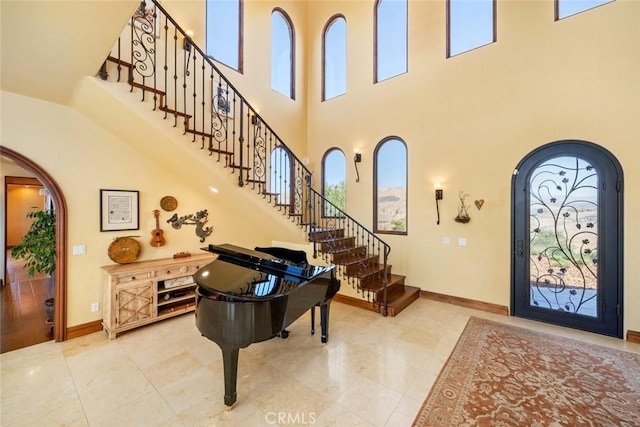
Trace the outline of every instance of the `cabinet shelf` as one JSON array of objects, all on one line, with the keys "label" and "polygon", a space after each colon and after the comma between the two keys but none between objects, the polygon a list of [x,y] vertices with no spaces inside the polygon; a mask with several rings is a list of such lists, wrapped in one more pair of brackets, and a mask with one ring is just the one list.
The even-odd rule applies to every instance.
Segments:
[{"label": "cabinet shelf", "polygon": [[168,288],[165,288],[162,284],[162,282],[158,282],[158,295],[162,295],[166,293],[170,293],[181,290],[182,289],[195,288],[196,285],[193,283],[186,284]]},{"label": "cabinet shelf", "polygon": [[195,283],[192,277],[198,270],[214,260],[216,256],[207,252],[186,258],[171,258],[102,267],[104,275],[103,326],[111,340],[119,333],[174,316],[194,311],[195,307]]},{"label": "cabinet shelf", "polygon": [[195,289],[192,289],[191,291],[181,295],[173,296],[168,299],[166,299],[160,298],[157,303],[158,308],[175,303],[176,302],[191,300],[195,301]]}]

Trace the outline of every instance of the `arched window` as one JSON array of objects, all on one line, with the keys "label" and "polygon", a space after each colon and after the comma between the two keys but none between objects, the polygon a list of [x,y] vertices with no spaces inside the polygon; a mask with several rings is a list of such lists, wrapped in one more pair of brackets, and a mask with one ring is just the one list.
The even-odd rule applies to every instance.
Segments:
[{"label": "arched window", "polygon": [[334,206],[343,211],[346,211],[346,158],[344,152],[338,148],[331,148],[324,154],[322,162],[322,190],[324,197],[330,201],[335,206],[325,205],[324,210],[324,216],[342,216],[342,213],[336,210]]},{"label": "arched window", "polygon": [[324,101],[346,93],[346,21],[343,15],[335,15],[328,21],[323,33],[323,44],[322,48],[323,62],[322,89],[322,100]]},{"label": "arched window", "polygon": [[582,12],[613,1],[614,0],[555,0],[555,10],[556,14],[555,19],[557,20],[580,13]]},{"label": "arched window", "polygon": [[496,0],[447,0],[447,58],[491,43],[496,42]]},{"label": "arched window", "polygon": [[294,58],[295,46],[295,34],[291,20],[284,10],[279,8],[275,8],[272,13],[271,18],[271,88],[294,100],[295,98],[295,62]]},{"label": "arched window", "polygon": [[407,235],[407,147],[403,140],[397,137],[387,137],[378,144],[374,153],[374,232],[378,233],[399,234]]},{"label": "arched window", "polygon": [[243,0],[206,0],[206,51],[207,55],[220,62],[242,73],[243,64],[242,57],[243,6]]},{"label": "arched window", "polygon": [[288,152],[285,148],[278,146],[272,150],[270,157],[270,162],[269,166],[270,170],[269,191],[272,195],[277,195],[277,204],[283,205],[287,205],[291,204],[291,188],[292,183],[291,174],[291,158]]},{"label": "arched window", "polygon": [[378,0],[375,6],[374,12],[375,18],[375,44],[374,49],[375,73],[374,82],[378,82],[407,72],[407,0]]}]

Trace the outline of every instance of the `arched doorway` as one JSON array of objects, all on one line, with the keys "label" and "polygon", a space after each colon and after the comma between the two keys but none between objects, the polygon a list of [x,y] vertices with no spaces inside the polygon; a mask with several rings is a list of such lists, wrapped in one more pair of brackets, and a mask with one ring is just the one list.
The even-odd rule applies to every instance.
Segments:
[{"label": "arched doorway", "polygon": [[30,172],[39,179],[50,192],[56,211],[56,268],[54,278],[55,282],[54,301],[54,340],[58,342],[66,340],[66,308],[67,246],[66,236],[67,232],[67,209],[65,200],[60,188],[50,175],[41,167],[36,163],[24,156],[4,146],[0,146],[0,156],[5,157],[13,161],[19,166]]},{"label": "arched doorway", "polygon": [[511,310],[513,315],[623,338],[623,260],[622,229],[623,175],[621,165],[609,151],[593,143],[575,140],[562,140],[545,145],[528,154],[517,166],[512,181],[512,299]]}]

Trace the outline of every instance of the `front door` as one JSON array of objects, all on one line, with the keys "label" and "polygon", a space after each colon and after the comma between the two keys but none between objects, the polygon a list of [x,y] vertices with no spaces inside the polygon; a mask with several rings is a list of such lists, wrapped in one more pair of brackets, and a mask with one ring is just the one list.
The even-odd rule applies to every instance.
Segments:
[{"label": "front door", "polygon": [[551,323],[622,338],[622,300],[622,170],[616,159],[605,149],[589,142],[570,140],[548,144],[534,151],[521,161],[514,173],[512,184],[512,249],[512,315]]}]

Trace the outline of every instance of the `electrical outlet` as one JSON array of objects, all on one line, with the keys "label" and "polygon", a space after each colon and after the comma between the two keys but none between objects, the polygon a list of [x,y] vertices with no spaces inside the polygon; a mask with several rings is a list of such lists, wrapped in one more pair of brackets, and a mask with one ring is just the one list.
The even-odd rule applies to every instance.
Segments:
[{"label": "electrical outlet", "polygon": [[100,308],[100,304],[97,302],[95,302],[91,304],[91,311],[94,312],[98,312]]}]

